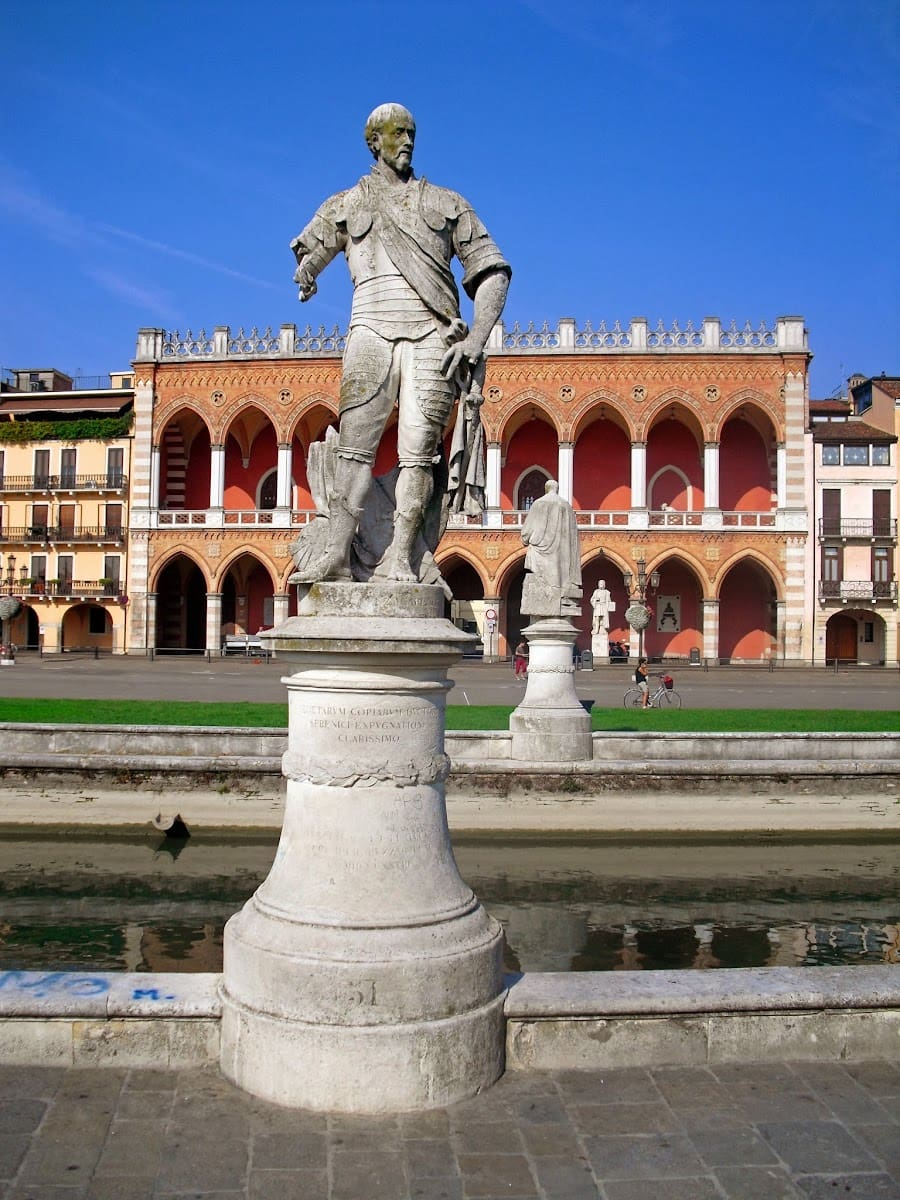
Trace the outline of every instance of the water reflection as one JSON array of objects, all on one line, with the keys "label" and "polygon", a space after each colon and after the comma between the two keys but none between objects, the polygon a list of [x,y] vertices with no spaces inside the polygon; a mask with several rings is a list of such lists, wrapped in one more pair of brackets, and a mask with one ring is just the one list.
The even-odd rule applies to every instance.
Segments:
[{"label": "water reflection", "polygon": [[[456,848],[460,869],[507,931],[507,969],[529,971],[599,971],[900,962],[900,870],[895,844],[808,845],[783,842],[754,845],[555,843],[460,840]],[[221,971],[223,925],[266,876],[275,849],[275,839],[218,839],[194,837],[176,857],[160,850],[158,840],[3,839],[0,843],[0,969],[99,969],[145,971]]]}]

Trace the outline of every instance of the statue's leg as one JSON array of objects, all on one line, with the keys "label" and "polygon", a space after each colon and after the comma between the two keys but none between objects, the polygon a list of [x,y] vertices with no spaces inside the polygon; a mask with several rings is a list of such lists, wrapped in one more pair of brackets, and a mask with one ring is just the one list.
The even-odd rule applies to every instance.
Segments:
[{"label": "statue's leg", "polygon": [[414,554],[417,538],[424,521],[425,511],[432,497],[434,485],[433,465],[439,450],[440,440],[455,398],[455,386],[441,375],[440,363],[446,348],[437,332],[418,342],[402,344],[400,358],[398,445],[399,474],[397,479],[393,537],[377,571],[378,576],[401,581],[417,581],[419,577]]},{"label": "statue's leg", "polygon": [[352,330],[345,350],[341,387],[341,417],[333,486],[329,497],[328,530],[324,551],[298,569],[292,579],[298,583],[351,578],[350,549],[371,486],[373,465],[383,430],[396,398],[397,388],[397,372],[392,361],[393,345],[365,328]]}]

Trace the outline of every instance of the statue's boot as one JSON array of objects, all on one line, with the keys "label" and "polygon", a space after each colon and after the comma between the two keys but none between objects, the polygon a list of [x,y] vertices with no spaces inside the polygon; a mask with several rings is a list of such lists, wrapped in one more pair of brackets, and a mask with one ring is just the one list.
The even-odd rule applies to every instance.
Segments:
[{"label": "statue's boot", "polygon": [[401,467],[396,489],[396,506],[392,540],[375,573],[380,577],[402,582],[418,582],[418,574],[411,565],[412,552],[423,521],[425,510],[433,490],[433,480],[430,468],[416,467]]},{"label": "statue's boot", "polygon": [[296,583],[309,583],[353,579],[350,567],[350,551],[352,541],[357,529],[362,510],[351,508],[343,497],[333,495],[330,500],[327,539],[323,552],[298,565],[298,569],[292,575],[290,581]]}]

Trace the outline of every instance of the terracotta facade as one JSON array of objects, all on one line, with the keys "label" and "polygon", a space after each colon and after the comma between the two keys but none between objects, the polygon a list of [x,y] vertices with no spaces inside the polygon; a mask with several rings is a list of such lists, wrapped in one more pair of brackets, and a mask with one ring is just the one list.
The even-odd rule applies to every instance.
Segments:
[{"label": "terracotta facade", "polygon": [[[801,318],[782,318],[772,330],[725,330],[712,319],[697,330],[652,330],[641,320],[611,332],[562,320],[556,330],[494,330],[489,345],[483,416],[487,446],[488,507],[483,519],[453,518],[437,557],[455,597],[448,613],[481,633],[487,655],[506,655],[524,623],[518,609],[524,554],[520,533],[524,513],[551,476],[579,513],[585,598],[580,648],[590,647],[590,592],[603,577],[616,603],[610,638],[628,641],[623,575],[639,560],[661,576],[645,647],[652,656],[744,661],[809,659],[806,459],[808,347]],[[135,366],[135,427],[131,521],[129,648],[218,649],[226,635],[253,634],[292,612],[289,546],[298,529],[314,515],[304,466],[308,446],[337,421],[341,338],[283,326],[277,334],[234,335],[225,327],[198,338],[142,329]],[[391,467],[394,444],[389,426],[375,471]],[[497,613],[491,629],[485,611]]]}]

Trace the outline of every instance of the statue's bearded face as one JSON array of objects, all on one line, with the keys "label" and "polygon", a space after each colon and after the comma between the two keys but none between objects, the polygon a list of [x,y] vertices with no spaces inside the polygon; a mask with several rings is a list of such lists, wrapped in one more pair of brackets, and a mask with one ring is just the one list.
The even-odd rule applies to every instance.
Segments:
[{"label": "statue's bearded face", "polygon": [[373,148],[377,157],[399,174],[405,175],[411,168],[416,129],[412,118],[407,114],[398,114],[385,120],[375,133]]}]

